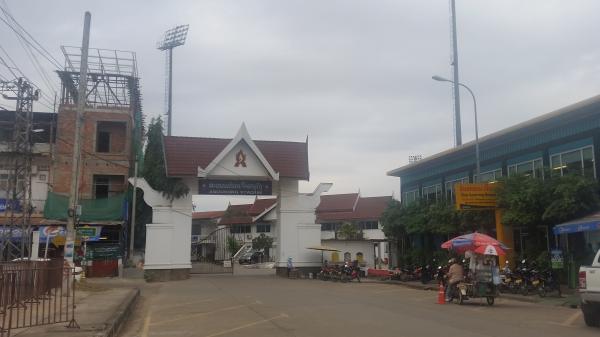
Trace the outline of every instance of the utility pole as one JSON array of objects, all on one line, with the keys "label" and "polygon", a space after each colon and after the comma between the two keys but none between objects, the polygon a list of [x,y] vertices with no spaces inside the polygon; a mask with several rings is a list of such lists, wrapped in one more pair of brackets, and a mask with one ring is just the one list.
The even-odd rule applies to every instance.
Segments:
[{"label": "utility pole", "polygon": [[451,17],[452,27],[453,57],[452,61],[453,71],[453,83],[454,109],[455,117],[454,115],[455,129],[455,146],[459,147],[462,143],[461,118],[460,109],[459,75],[458,70],[458,53],[457,40],[456,19],[455,0],[451,0]]},{"label": "utility pole", "polygon": [[75,224],[80,209],[78,205],[79,201],[79,181],[81,154],[81,127],[83,119],[86,102],[87,70],[89,44],[91,16],[90,12],[85,12],[80,66],[80,70],[77,99],[77,105],[75,113],[75,131],[73,145],[71,180],[69,199],[69,204],[66,241],[64,248],[64,257],[71,265],[73,262],[75,235]]},{"label": "utility pole", "polygon": [[135,155],[134,172],[134,177],[132,203],[132,213],[130,231],[130,238],[129,257],[129,261],[133,261],[134,244],[135,232],[136,214],[137,194],[137,186],[138,164],[138,155],[137,150]]}]

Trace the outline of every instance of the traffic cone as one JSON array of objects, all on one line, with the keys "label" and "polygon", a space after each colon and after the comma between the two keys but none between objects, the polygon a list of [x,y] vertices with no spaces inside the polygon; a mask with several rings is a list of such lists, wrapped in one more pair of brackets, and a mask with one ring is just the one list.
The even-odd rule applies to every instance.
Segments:
[{"label": "traffic cone", "polygon": [[438,304],[445,304],[445,293],[444,288],[441,282],[439,283],[438,298]]}]

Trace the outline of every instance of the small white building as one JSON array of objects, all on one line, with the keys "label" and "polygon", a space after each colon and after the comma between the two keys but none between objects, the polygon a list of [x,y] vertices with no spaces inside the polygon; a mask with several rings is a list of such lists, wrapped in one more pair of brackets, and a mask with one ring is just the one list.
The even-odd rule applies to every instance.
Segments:
[{"label": "small white building", "polygon": [[210,234],[218,229],[224,228],[228,228],[228,235],[232,237],[239,242],[241,246],[251,247],[253,239],[263,234],[273,238],[273,245],[269,252],[265,252],[271,258],[275,256],[277,244],[277,219],[276,214],[277,198],[256,198],[252,204],[229,205],[225,211],[194,212],[192,216],[192,242],[197,242],[201,244]]},{"label": "small white building", "polygon": [[316,223],[321,224],[321,238],[323,246],[339,249],[341,252],[326,252],[326,259],[333,263],[358,260],[361,266],[373,268],[386,264],[389,259],[389,245],[382,229],[381,216],[391,200],[392,196],[374,197],[361,197],[359,193],[346,194],[322,195],[320,203],[316,210]]}]

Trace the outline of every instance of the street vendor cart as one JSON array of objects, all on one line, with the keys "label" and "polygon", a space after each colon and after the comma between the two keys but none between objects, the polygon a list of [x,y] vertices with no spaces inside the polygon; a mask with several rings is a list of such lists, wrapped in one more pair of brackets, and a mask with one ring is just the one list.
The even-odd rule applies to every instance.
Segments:
[{"label": "street vendor cart", "polygon": [[499,293],[497,285],[500,283],[499,273],[499,269],[497,265],[497,256],[505,255],[505,249],[508,249],[504,244],[486,235],[479,233],[473,233],[471,234],[463,235],[448,241],[442,244],[442,248],[448,249],[459,254],[464,254],[469,261],[468,268],[465,279],[456,285],[456,296],[458,304],[463,304],[465,300],[476,298],[485,298],[488,305],[493,305]]}]

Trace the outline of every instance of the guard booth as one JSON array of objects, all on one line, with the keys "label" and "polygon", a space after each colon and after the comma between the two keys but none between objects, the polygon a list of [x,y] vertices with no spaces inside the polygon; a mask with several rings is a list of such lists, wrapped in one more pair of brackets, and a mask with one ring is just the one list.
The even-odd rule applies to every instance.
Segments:
[{"label": "guard booth", "polygon": [[[191,259],[192,251],[191,231],[192,215],[192,194],[214,195],[273,195],[277,197],[275,236],[276,244],[275,263],[278,273],[286,273],[288,258],[292,259],[295,268],[308,270],[320,268],[320,254],[305,248],[320,245],[320,225],[315,224],[315,210],[320,201],[320,195],[330,188],[332,184],[319,184],[313,193],[299,193],[299,180],[309,181],[308,154],[308,142],[253,141],[243,124],[233,139],[164,136],[165,165],[167,177],[179,177],[190,188],[188,196],[170,201],[154,190],[142,179],[138,179],[137,184],[144,192],[144,200],[153,210],[152,224],[147,224],[145,266],[146,279],[150,281],[162,281],[188,278],[192,267]],[[198,240],[206,246],[214,244],[213,260],[205,262],[219,263],[222,257],[223,268],[227,268],[227,255],[222,249],[229,237],[225,230]]]}]

